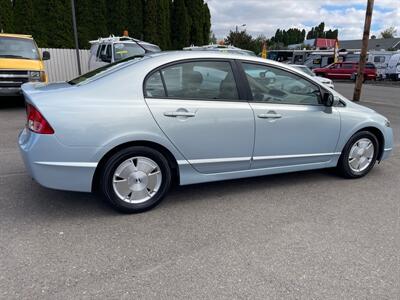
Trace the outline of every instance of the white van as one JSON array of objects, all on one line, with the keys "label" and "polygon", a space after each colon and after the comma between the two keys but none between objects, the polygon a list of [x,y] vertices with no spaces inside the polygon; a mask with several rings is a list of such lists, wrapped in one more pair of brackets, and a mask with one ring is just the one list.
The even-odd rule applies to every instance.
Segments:
[{"label": "white van", "polygon": [[400,53],[398,52],[395,54],[391,56],[393,57],[390,58],[386,72],[387,79],[388,78],[389,78],[393,80],[400,80]]},{"label": "white van", "polygon": [[156,52],[160,52],[162,50],[156,45],[125,36],[123,37],[116,37],[112,36],[108,38],[101,38],[97,40],[90,41],[91,47],[90,52],[90,56],[88,65],[89,71],[93,70],[108,64],[119,61],[126,58],[138,55],[143,55],[146,53]]},{"label": "white van", "polygon": [[392,51],[370,51],[368,55],[368,62],[374,63],[376,67],[377,71],[377,79],[378,79],[382,80],[386,78],[386,72],[390,59],[392,56],[394,52]]}]

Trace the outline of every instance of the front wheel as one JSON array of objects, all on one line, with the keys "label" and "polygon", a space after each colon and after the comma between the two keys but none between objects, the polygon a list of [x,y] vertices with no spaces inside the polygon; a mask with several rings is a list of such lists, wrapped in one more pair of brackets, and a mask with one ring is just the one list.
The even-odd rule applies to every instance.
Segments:
[{"label": "front wheel", "polygon": [[374,166],[376,162],[379,149],[379,144],[376,137],[371,133],[367,131],[359,132],[352,136],[344,148],[342,153],[337,167],[339,171],[344,177],[349,178],[359,178],[365,176]]},{"label": "front wheel", "polygon": [[147,147],[138,146],[134,146],[123,149],[112,156],[106,163],[103,168],[100,178],[101,191],[110,204],[119,211],[130,213],[137,213],[146,211],[154,207],[159,204],[169,189],[171,182],[171,172],[168,161],[162,154],[155,150]]}]

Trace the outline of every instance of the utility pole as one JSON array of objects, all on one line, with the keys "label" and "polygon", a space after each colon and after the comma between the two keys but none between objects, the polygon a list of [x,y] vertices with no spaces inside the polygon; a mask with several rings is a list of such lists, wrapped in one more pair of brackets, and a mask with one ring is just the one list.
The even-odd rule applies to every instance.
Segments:
[{"label": "utility pole", "polygon": [[364,79],[364,72],[367,55],[368,46],[372,16],[373,12],[374,0],[368,0],[365,20],[363,37],[362,46],[357,74],[356,82],[353,97],[353,101],[360,101],[361,92],[362,86]]},{"label": "utility pole", "polygon": [[75,4],[75,0],[71,0],[72,18],[73,23],[73,27],[75,43],[76,52],[78,71],[79,75],[83,74],[82,73],[81,69],[81,65],[79,53],[78,35],[77,30],[76,19]]}]

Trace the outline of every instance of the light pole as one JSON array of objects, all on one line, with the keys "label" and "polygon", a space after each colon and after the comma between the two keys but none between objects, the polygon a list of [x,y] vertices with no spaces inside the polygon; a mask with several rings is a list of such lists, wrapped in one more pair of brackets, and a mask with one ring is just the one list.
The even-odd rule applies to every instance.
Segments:
[{"label": "light pole", "polygon": [[74,35],[76,52],[77,62],[79,76],[80,75],[82,74],[81,70],[81,66],[79,52],[78,35],[77,31],[76,18],[75,5],[75,1],[73,0],[71,0],[72,18]]}]

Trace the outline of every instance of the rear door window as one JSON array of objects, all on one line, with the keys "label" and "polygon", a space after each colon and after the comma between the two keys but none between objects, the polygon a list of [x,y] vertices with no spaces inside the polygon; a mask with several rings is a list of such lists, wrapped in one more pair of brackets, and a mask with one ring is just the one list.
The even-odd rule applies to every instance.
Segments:
[{"label": "rear door window", "polygon": [[226,61],[199,61],[195,62],[189,62],[179,63],[160,70],[165,83],[166,91],[166,96],[170,98],[181,99],[221,100],[237,100],[239,99],[237,87],[230,62]]}]

